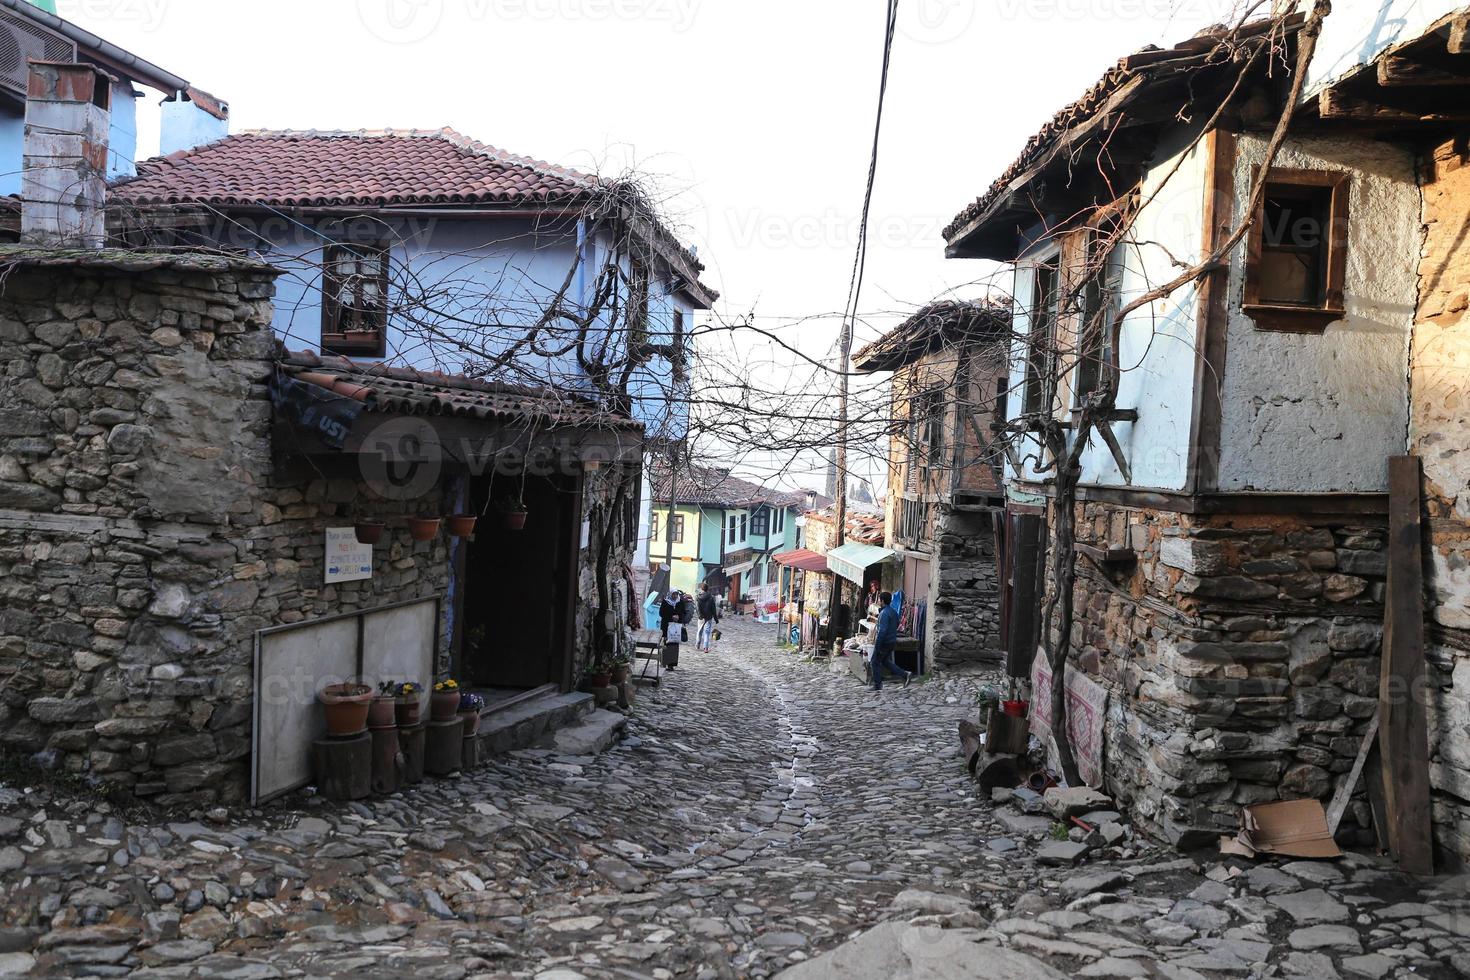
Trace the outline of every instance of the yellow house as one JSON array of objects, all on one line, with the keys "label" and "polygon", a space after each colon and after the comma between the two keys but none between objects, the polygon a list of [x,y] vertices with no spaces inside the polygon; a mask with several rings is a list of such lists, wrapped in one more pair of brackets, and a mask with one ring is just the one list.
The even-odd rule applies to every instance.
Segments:
[{"label": "yellow house", "polygon": [[650,573],[655,577],[669,558],[669,535],[672,534],[671,588],[694,594],[705,574],[699,558],[700,538],[700,509],[694,506],[676,505],[671,522],[667,505],[652,507],[648,548]]}]

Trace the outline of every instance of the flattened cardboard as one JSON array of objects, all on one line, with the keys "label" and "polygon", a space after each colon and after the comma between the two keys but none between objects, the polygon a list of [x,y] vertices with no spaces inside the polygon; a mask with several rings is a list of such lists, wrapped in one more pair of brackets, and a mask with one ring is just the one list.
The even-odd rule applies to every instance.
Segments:
[{"label": "flattened cardboard", "polygon": [[1258,852],[1292,857],[1321,859],[1341,857],[1341,852],[1333,841],[1322,805],[1318,800],[1296,800],[1249,806],[1242,811],[1242,829],[1235,839],[1222,839],[1221,852],[1254,857]]}]

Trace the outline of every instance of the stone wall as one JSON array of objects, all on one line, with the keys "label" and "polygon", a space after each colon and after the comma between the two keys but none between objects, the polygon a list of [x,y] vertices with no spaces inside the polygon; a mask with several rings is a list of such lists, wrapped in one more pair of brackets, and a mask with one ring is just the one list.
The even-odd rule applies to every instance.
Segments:
[{"label": "stone wall", "polygon": [[993,662],[1003,658],[999,627],[999,584],[992,516],[985,512],[955,511],[944,507],[940,512],[930,583],[928,647],[932,661],[941,667],[970,662]]},{"label": "stone wall", "polygon": [[[1075,666],[1095,675],[1110,691],[1105,744],[1106,785],[1144,827],[1175,843],[1199,843],[1238,827],[1241,807],[1279,799],[1329,797],[1352,762],[1376,705],[1385,571],[1384,520],[1372,517],[1194,516],[1089,502],[1082,508],[1081,539],[1135,550],[1136,562],[1103,570],[1085,557],[1079,559]],[[1344,821],[1341,836],[1367,842],[1372,822],[1361,793]]]},{"label": "stone wall", "polygon": [[1427,599],[1428,657],[1434,667],[1435,695],[1430,704],[1431,767],[1437,839],[1447,851],[1470,857],[1470,673],[1470,411],[1470,233],[1470,154],[1453,142],[1430,153],[1425,169],[1424,200],[1425,236],[1411,370],[1410,446],[1424,462],[1425,516],[1428,523]]},{"label": "stone wall", "polygon": [[396,516],[441,506],[442,485],[420,501],[373,500],[350,472],[272,471],[270,396],[272,269],[214,258],[106,252],[69,255],[8,249],[0,305],[0,581],[0,745],[13,754],[85,776],[98,786],[171,802],[237,800],[246,792],[254,630],[441,592],[449,577],[445,540],[413,544],[400,525],[377,546],[372,581],[323,586],[323,531],[357,515]]}]

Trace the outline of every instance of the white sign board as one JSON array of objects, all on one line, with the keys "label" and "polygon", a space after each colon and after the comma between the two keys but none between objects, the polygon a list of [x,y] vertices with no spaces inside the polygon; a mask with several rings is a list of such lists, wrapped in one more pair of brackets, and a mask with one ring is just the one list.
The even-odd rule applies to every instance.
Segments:
[{"label": "white sign board", "polygon": [[372,545],[359,543],[354,528],[327,528],[325,534],[325,584],[372,579],[373,554]]}]

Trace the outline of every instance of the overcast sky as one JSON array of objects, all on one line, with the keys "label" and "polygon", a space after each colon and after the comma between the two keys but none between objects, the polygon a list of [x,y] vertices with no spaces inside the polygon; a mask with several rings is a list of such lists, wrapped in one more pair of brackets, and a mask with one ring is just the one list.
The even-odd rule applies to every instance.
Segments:
[{"label": "overcast sky", "polygon": [[[846,295],[871,141],[884,21],[882,0],[261,0],[228,4],[212,0],[57,0],[60,14],[230,102],[234,128],[435,128],[447,125],[500,148],[583,169],[614,172],[630,166],[661,176],[683,239],[697,247],[727,317],[754,311],[766,326],[786,325],[807,350],[826,351],[836,338],[836,322],[806,319],[842,308]],[[984,263],[944,259],[941,229],[1015,158],[1027,139],[1057,109],[1075,99],[1121,56],[1149,43],[1171,43],[1229,15],[1234,0],[901,0],[875,198],[859,343],[894,322],[893,315],[942,294],[978,295],[992,270]],[[140,156],[157,151],[156,105],[140,106]]]}]

